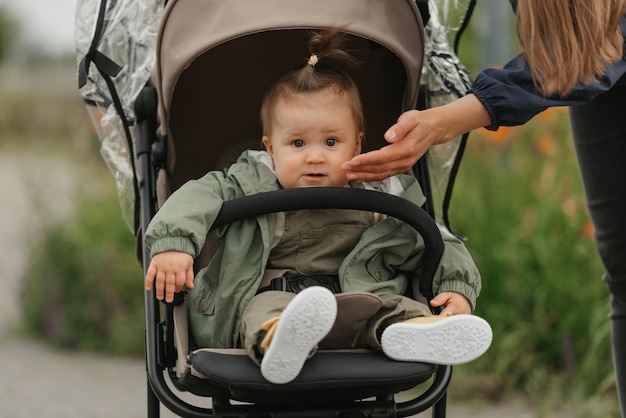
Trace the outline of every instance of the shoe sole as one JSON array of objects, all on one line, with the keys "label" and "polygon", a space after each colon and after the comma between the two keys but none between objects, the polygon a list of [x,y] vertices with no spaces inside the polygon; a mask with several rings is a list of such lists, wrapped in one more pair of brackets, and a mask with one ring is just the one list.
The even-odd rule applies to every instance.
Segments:
[{"label": "shoe sole", "polygon": [[261,362],[261,372],[264,378],[272,383],[279,384],[288,383],[297,377],[310,353],[317,345],[330,331],[334,324],[337,313],[337,306],[334,294],[327,289],[319,286],[314,286],[300,291],[287,306],[281,315],[275,334],[271,343]]},{"label": "shoe sole", "polygon": [[447,317],[435,322],[425,324],[397,323],[388,326],[382,334],[381,341],[383,352],[389,357],[395,360],[404,361],[421,362],[444,365],[457,365],[470,362],[484,354],[489,347],[493,337],[490,325],[482,318],[472,315],[463,315]]}]

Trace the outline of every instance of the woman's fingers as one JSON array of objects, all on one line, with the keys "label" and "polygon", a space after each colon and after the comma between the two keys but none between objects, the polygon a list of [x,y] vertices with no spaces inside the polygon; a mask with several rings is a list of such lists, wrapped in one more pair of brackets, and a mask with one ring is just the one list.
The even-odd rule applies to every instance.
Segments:
[{"label": "woman's fingers", "polygon": [[396,142],[380,149],[361,154],[355,157],[350,161],[344,164],[342,168],[347,171],[348,179],[352,179],[360,181],[374,181],[383,179],[393,175],[406,172],[411,169],[415,161],[414,158],[406,144],[402,142]]}]

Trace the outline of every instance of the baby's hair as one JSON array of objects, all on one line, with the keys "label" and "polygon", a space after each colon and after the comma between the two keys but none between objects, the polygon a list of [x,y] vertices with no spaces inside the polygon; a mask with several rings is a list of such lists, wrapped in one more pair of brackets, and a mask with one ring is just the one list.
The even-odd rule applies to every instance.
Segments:
[{"label": "baby's hair", "polygon": [[298,94],[315,93],[330,87],[336,87],[338,94],[346,94],[350,102],[356,123],[360,130],[364,133],[364,117],[359,92],[355,82],[349,74],[358,67],[359,61],[346,49],[346,36],[342,33],[343,27],[337,27],[327,30],[310,33],[308,44],[310,56],[306,59],[305,64],[286,70],[270,88],[266,94],[260,112],[263,129],[263,135],[268,135],[272,117],[272,110],[279,99],[289,99]]}]

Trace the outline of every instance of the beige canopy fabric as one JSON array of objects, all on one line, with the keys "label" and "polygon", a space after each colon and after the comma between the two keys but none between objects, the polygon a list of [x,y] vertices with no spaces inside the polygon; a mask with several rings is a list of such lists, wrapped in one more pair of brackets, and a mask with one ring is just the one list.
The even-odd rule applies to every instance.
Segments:
[{"label": "beige canopy fabric", "polygon": [[157,62],[153,77],[159,96],[160,133],[168,138],[168,172],[172,188],[176,188],[189,179],[198,177],[228,159],[227,154],[235,155],[252,144],[260,147],[260,133],[259,111],[263,95],[275,78],[286,68],[303,63],[308,59],[307,34],[310,30],[345,25],[345,32],[350,35],[351,45],[362,64],[360,73],[355,77],[362,96],[366,121],[366,150],[384,146],[383,133],[403,111],[416,107],[423,58],[424,38],[422,20],[413,0],[170,0],[164,13],[157,40]]}]

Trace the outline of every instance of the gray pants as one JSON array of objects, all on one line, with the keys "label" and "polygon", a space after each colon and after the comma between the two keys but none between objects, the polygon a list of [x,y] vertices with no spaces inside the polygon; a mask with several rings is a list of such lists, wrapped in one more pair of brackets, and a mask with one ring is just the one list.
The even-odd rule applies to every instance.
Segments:
[{"label": "gray pants", "polygon": [[[382,332],[390,324],[411,318],[431,315],[430,309],[425,304],[403,296],[395,295],[389,295],[377,296],[372,294],[350,293],[336,294],[338,302],[338,311],[336,323],[340,328],[334,328],[324,340],[320,342],[320,348],[367,348],[381,351],[380,339]],[[262,359],[258,347],[262,324],[268,320],[279,316],[295,295],[289,292],[273,291],[266,291],[255,296],[246,308],[242,316],[241,343],[246,352],[258,365]],[[354,303],[342,304],[351,296],[359,297]],[[343,334],[344,338],[335,334]]]},{"label": "gray pants", "polygon": [[570,108],[570,117],[576,151],[590,214],[595,226],[597,247],[605,269],[604,280],[611,295],[611,325],[613,356],[622,415],[626,418],[626,120],[626,78],[623,77],[619,84],[610,91],[600,96],[588,104]]}]

